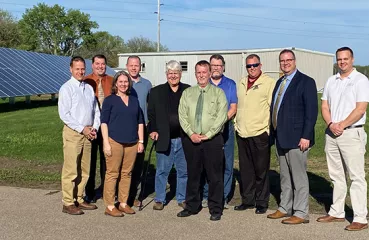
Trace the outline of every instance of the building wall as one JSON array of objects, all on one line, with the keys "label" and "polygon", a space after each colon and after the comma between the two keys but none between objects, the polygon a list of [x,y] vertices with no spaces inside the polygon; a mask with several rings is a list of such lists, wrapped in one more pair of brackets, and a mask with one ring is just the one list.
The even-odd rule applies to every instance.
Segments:
[{"label": "building wall", "polygon": [[[209,61],[211,54],[198,52],[197,54],[187,55],[182,54],[178,55],[163,55],[155,56],[154,54],[150,56],[140,56],[141,60],[145,65],[145,70],[140,74],[144,77],[150,80],[154,86],[161,84],[166,82],[165,70],[165,66],[168,61],[173,60],[187,62],[187,71],[183,71],[181,81],[192,85],[196,84],[195,72],[194,68],[196,63],[201,60],[207,60]],[[226,61],[225,72],[226,76],[236,81],[247,75],[247,72],[245,68],[245,60],[248,55],[252,53],[255,53],[259,55],[261,59],[263,72],[277,80],[282,74],[279,67],[279,60],[278,58],[280,49],[268,51],[248,50],[237,53],[228,53],[222,54]],[[331,55],[316,53],[308,51],[303,51],[298,49],[294,51],[297,59],[296,63],[299,70],[315,79],[317,85],[317,89],[320,90],[324,87],[325,82],[333,73],[333,65],[334,57]],[[119,56],[119,68],[125,69],[125,67],[128,56]]]},{"label": "building wall", "polygon": [[334,57],[318,54],[309,53],[307,52],[298,51],[294,54],[296,54],[296,63],[299,70],[313,78],[316,82],[318,92],[324,88],[325,83],[329,77],[333,75],[333,71]]}]

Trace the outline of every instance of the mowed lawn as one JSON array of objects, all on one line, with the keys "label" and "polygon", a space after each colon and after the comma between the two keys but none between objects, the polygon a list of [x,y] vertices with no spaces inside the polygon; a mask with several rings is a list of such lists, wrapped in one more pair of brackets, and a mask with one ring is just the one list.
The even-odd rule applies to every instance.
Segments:
[{"label": "mowed lawn", "polygon": [[[12,107],[6,102],[0,100],[0,122],[2,126],[0,129],[0,185],[6,185],[28,187],[39,187],[51,189],[60,189],[60,175],[63,161],[62,142],[62,132],[63,124],[59,118],[56,103],[49,100],[41,99],[36,97],[29,106],[20,100]],[[319,115],[315,130],[316,132],[316,144],[310,151],[308,166],[308,171],[310,186],[311,200],[310,200],[312,212],[322,212],[329,207],[332,191],[332,186],[328,176],[327,166],[325,158],[324,147],[324,135],[325,125],[319,111]],[[270,175],[272,195],[270,205],[275,208],[277,205],[280,190],[279,181],[279,167],[276,161],[274,146],[272,150],[271,168]],[[235,149],[235,174],[237,180],[238,178],[238,164],[237,143]],[[233,203],[239,203],[238,185],[236,183]],[[151,169],[155,169],[155,155],[153,152],[151,160]],[[146,159],[148,159],[148,155],[151,145],[151,141],[146,150]],[[366,160],[366,171],[368,180],[369,163]],[[368,130],[368,124],[364,127]],[[348,201],[348,208],[351,203]],[[369,147],[367,144],[367,152]]]}]

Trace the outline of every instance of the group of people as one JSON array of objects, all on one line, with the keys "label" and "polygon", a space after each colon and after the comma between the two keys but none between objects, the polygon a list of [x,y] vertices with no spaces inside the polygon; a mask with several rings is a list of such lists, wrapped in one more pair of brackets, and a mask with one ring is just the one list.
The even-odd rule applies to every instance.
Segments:
[{"label": "group of people", "polygon": [[[102,194],[106,206],[105,214],[116,217],[135,213],[131,205],[140,206],[142,200],[139,188],[145,149],[149,136],[154,142],[156,150],[156,165],[154,210],[162,210],[166,204],[166,187],[170,171],[174,164],[177,174],[176,199],[182,209],[176,216],[185,217],[197,214],[203,208],[209,207],[211,221],[220,220],[224,209],[228,208],[233,178],[234,150],[235,138],[238,146],[241,203],[233,208],[236,212],[254,208],[257,215],[267,213],[270,194],[268,173],[270,164],[270,148],[275,143],[280,170],[281,198],[278,210],[268,215],[268,219],[282,219],[283,224],[309,223],[309,182],[307,174],[308,152],[314,144],[315,125],[318,117],[318,96],[314,79],[299,71],[296,66],[296,56],[292,50],[286,49],[278,54],[282,78],[276,81],[262,71],[261,59],[256,53],[246,56],[247,77],[236,82],[224,76],[225,60],[220,54],[211,55],[209,61],[201,60],[195,64],[196,87],[181,82],[182,70],[179,61],[171,60],[166,65],[167,82],[151,89],[151,83],[140,76],[141,62],[139,56],[130,56],[127,61],[127,72],[121,70],[112,78],[105,74],[106,58],[102,55],[96,55],[92,60],[93,73],[85,78],[85,63],[81,57],[73,57],[69,66],[73,77],[61,87],[59,94],[59,114],[65,125],[63,130],[64,162],[62,175],[63,211],[70,214],[83,214],[83,210],[97,209],[93,203]],[[367,184],[365,179],[364,162],[366,135],[364,128],[367,104],[369,100],[369,80],[353,67],[354,55],[350,48],[344,47],[335,51],[339,72],[327,80],[322,97],[322,115],[327,126],[325,134],[325,149],[330,177],[334,185],[332,205],[328,215],[318,218],[317,222],[331,222],[344,221],[345,215],[344,207],[347,190],[346,171],[351,179],[350,195],[354,214],[353,222],[344,229],[353,231],[367,228]],[[95,178],[97,149],[100,150],[100,166],[102,185],[95,191]]]}]

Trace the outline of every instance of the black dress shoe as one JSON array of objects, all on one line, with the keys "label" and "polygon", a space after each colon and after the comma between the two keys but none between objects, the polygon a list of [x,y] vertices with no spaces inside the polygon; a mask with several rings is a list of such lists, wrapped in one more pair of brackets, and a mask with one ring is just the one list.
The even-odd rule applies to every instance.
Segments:
[{"label": "black dress shoe", "polygon": [[213,221],[219,221],[221,218],[221,214],[214,214],[210,216],[210,220]]},{"label": "black dress shoe", "polygon": [[256,207],[255,213],[258,214],[265,214],[268,208],[266,207]]},{"label": "black dress shoe", "polygon": [[85,196],[84,199],[85,202],[90,203],[96,203],[96,198],[93,196],[94,197],[90,196]]},{"label": "black dress shoe", "polygon": [[185,209],[183,210],[177,214],[177,217],[188,217],[192,215],[193,215],[189,210]]},{"label": "black dress shoe", "polygon": [[236,206],[235,205],[234,210],[239,211],[241,211],[249,209],[253,209],[255,207],[252,205],[241,204],[241,205]]}]

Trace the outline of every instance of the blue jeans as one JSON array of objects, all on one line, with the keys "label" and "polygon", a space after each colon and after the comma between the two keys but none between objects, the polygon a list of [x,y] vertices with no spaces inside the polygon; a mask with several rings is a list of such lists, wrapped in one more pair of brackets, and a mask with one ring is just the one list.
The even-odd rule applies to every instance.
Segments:
[{"label": "blue jeans", "polygon": [[[222,133],[224,140],[224,159],[225,157],[224,164],[224,198],[225,202],[228,202],[228,197],[230,193],[232,185],[233,177],[234,156],[235,136],[234,125],[232,119],[225,124],[223,134]],[[206,200],[208,199],[208,183],[206,182],[204,186],[203,193],[203,199]]]},{"label": "blue jeans", "polygon": [[185,199],[186,194],[187,176],[187,165],[182,145],[181,138],[174,138],[176,139],[171,139],[169,151],[165,152],[157,152],[156,155],[157,165],[156,165],[155,188],[156,195],[155,198],[155,202],[160,202],[165,203],[166,195],[166,185],[168,180],[168,176],[174,163],[177,173],[176,199],[178,203],[182,203]]}]

